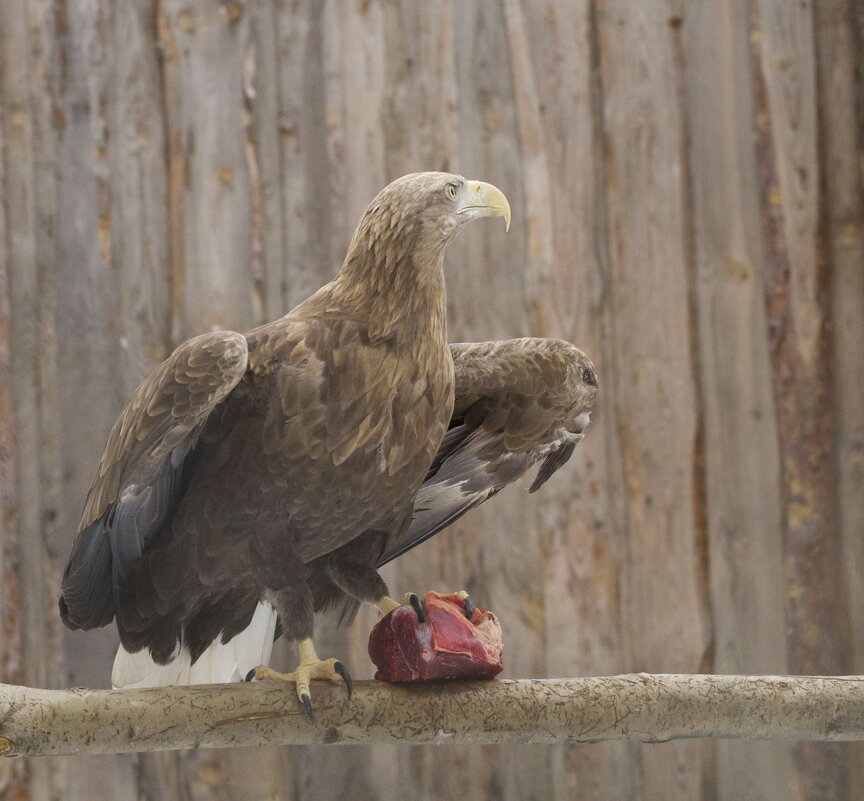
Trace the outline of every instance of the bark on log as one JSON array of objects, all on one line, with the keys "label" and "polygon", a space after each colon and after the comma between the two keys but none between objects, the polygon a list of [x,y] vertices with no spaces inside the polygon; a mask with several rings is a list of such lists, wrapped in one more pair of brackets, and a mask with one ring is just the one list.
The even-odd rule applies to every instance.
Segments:
[{"label": "bark on log", "polygon": [[317,682],[314,691],[317,723],[309,723],[291,688],[272,682],[122,691],[85,690],[55,691],[0,684],[0,754],[19,756],[107,753],[282,744],[438,743],[566,743],[628,740],[654,743],[697,737],[836,741],[864,739],[864,676],[810,677],[632,674],[575,679],[515,680],[396,686],[370,681],[357,682],[352,700],[346,699],[344,688]]}]

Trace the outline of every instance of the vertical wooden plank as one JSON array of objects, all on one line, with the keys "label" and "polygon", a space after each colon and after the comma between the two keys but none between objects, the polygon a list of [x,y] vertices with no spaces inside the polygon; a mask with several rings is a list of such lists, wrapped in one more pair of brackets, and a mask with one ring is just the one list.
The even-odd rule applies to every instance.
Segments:
[{"label": "vertical wooden plank", "polygon": [[[55,238],[57,255],[62,258],[62,267],[51,265],[59,303],[56,315],[58,392],[57,411],[61,474],[60,559],[66,559],[77,526],[84,495],[111,425],[122,402],[122,391],[114,392],[116,332],[112,321],[117,289],[111,270],[111,195],[107,181],[108,133],[104,118],[111,46],[110,21],[94,1],[65,7],[58,55],[64,66],[62,79],[58,84],[58,108],[64,122],[57,143],[57,207],[63,211],[57,215]],[[67,682],[107,687],[110,661],[116,638],[108,629],[91,634],[63,632],[69,654]]]},{"label": "vertical wooden plank", "polygon": [[431,7],[405,0],[383,5],[382,24],[386,50],[383,66],[383,91],[380,127],[386,180],[414,171],[430,169],[458,169],[452,164],[459,151],[455,135],[455,86],[453,43],[454,3],[450,0]]},{"label": "vertical wooden plank", "polygon": [[168,257],[168,235],[166,151],[162,81],[158,52],[154,42],[155,20],[153,4],[122,0],[116,3],[111,28],[107,33],[112,43],[111,60],[103,66],[111,71],[105,87],[103,122],[107,132],[107,154],[103,156],[102,181],[111,203],[100,222],[100,237],[105,237],[103,218],[110,223],[108,250],[117,285],[117,308],[113,325],[119,337],[116,359],[119,398],[122,403],[144,377],[174,349],[171,339],[171,280]]},{"label": "vertical wooden plank", "polygon": [[[699,366],[705,415],[705,448],[711,605],[714,634],[714,670],[723,673],[787,673],[784,615],[780,501],[776,477],[779,469],[769,355],[764,338],[765,316],[762,299],[762,256],[758,193],[753,178],[757,170],[752,138],[751,77],[748,58],[750,27],[746,10],[736,2],[692,5],[682,21],[684,44],[694,219]],[[789,745],[719,742],[718,751],[718,797],[770,799],[787,796],[792,765]]]},{"label": "vertical wooden plank", "polygon": [[[45,271],[56,299],[53,325],[58,337],[49,361],[57,391],[55,424],[60,475],[58,525],[51,542],[59,560],[66,560],[86,488],[110,427],[126,395],[165,349],[160,340],[152,350],[154,321],[167,319],[167,293],[150,290],[159,284],[159,252],[165,237],[164,227],[151,223],[163,206],[160,190],[144,192],[144,204],[135,204],[141,186],[151,186],[160,151],[142,157],[144,170],[128,169],[123,149],[145,152],[149,132],[140,130],[136,141],[130,140],[130,130],[145,117],[152,122],[155,109],[146,105],[146,52],[154,63],[146,18],[138,17],[138,26],[124,23],[124,4],[104,6],[96,1],[56,7],[55,30],[57,36],[56,107],[50,112],[59,122],[57,146],[57,188],[47,208],[60,208],[54,230],[55,250]],[[57,760],[64,773],[64,796],[72,799],[109,795],[119,799],[136,797],[131,757],[103,757]],[[62,682],[107,686],[116,634],[108,629],[91,635],[64,633],[65,676]],[[60,565],[55,565],[50,587],[50,621],[57,621],[56,604]],[[128,90],[127,100],[141,106],[134,112],[113,94]]]},{"label": "vertical wooden plank", "polygon": [[[758,5],[758,26],[754,32],[754,53],[757,60],[761,146],[764,159],[761,185],[766,239],[766,292],[778,408],[778,427],[781,440],[788,591],[787,616],[796,638],[789,645],[793,669],[839,671],[848,666],[848,615],[837,552],[836,467],[829,448],[834,432],[826,394],[830,385],[830,360],[826,355],[825,259],[819,238],[817,208],[819,176],[812,19],[810,6],[798,7],[793,15],[787,14],[788,8],[766,2]],[[801,591],[810,581],[816,582],[806,595]]]},{"label": "vertical wooden plank", "polygon": [[[514,224],[506,235],[498,223],[480,226],[465,233],[447,252],[448,325],[451,341],[504,338],[529,334],[532,327],[525,294],[534,277],[548,267],[551,246],[547,227],[540,234],[546,257],[532,262],[530,216],[543,213],[527,203],[542,194],[546,174],[529,169],[543,164],[540,147],[527,170],[520,151],[520,98],[526,113],[526,84],[532,81],[527,42],[518,27],[522,9],[499,1],[455,5],[453,45],[456,104],[456,152],[452,169],[493,183],[505,190],[514,211]],[[466,587],[481,605],[488,605],[507,622],[507,676],[525,677],[545,674],[548,623],[543,591],[544,555],[533,510],[525,501],[524,489],[515,489],[496,498],[497,504],[476,511],[435,541],[430,550],[440,580],[445,586]],[[551,752],[546,749],[516,749],[504,746],[492,751],[477,748],[467,756],[478,772],[471,780],[475,795],[508,799],[552,797]],[[451,795],[458,791],[459,778],[441,776],[442,794]],[[527,72],[519,73],[513,60],[515,44]],[[530,118],[524,121],[538,137],[536,123],[532,126]],[[494,293],[482,290],[494,285]]]},{"label": "vertical wooden plank", "polygon": [[234,3],[234,13],[249,15],[248,38],[244,44],[243,79],[246,131],[246,154],[250,178],[252,263],[254,276],[261,293],[262,316],[265,321],[275,319],[287,312],[285,248],[282,143],[285,127],[281,87],[279,40],[279,12],[274,1],[246,4]]},{"label": "vertical wooden plank", "polygon": [[[839,523],[852,623],[852,673],[864,671],[864,586],[860,580],[864,572],[864,499],[860,490],[864,482],[864,406],[861,402],[861,391],[864,386],[864,353],[859,345],[864,339],[864,175],[861,170],[864,140],[864,8],[859,4],[840,0],[813,4],[816,36],[818,123],[822,177],[821,222],[831,286],[828,300],[833,344],[832,377],[839,477],[838,494]],[[860,787],[864,781],[864,746],[850,743],[844,750],[850,767],[849,787]]]},{"label": "vertical wooden plank", "polygon": [[[0,10],[0,89],[4,114],[4,206],[6,230],[5,261],[8,279],[10,371],[14,378],[8,385],[15,424],[15,454],[14,513],[14,540],[3,542],[7,550],[13,543],[18,585],[17,626],[21,633],[19,679],[38,686],[57,686],[61,681],[59,637],[54,601],[56,561],[53,535],[56,522],[56,442],[53,438],[53,309],[55,293],[49,266],[53,253],[50,201],[54,187],[52,171],[56,119],[50,113],[54,105],[53,41],[61,26],[47,2],[24,3],[6,0]],[[15,770],[10,781],[33,799],[50,797],[62,776],[63,764],[33,760]]]},{"label": "vertical wooden plank", "polygon": [[[820,176],[813,22],[813,8],[807,3],[790,5],[765,0],[754,5],[753,61],[756,80],[757,143],[761,161],[760,181],[765,261],[765,301],[768,319],[781,463],[780,471],[789,663],[792,672],[837,674],[847,673],[851,666],[851,626],[840,530],[838,482],[841,476],[834,450],[835,426],[832,396],[830,318],[827,263],[819,225]],[[794,749],[797,770],[807,799],[845,798],[849,793],[848,746],[800,743]]]},{"label": "vertical wooden plank", "polygon": [[[522,169],[526,172],[526,206],[523,223],[529,230],[525,254],[526,289],[532,334],[562,337],[576,343],[593,357],[600,376],[601,395],[587,439],[566,469],[537,496],[518,498],[533,510],[532,528],[540,540],[543,556],[544,611],[547,621],[545,641],[547,675],[592,675],[622,672],[632,664],[629,641],[622,627],[621,595],[626,548],[622,499],[625,495],[609,402],[607,375],[611,363],[608,236],[602,115],[603,90],[595,3],[506,5],[510,38],[524,36],[524,43],[510,45]],[[609,742],[590,749],[571,747],[554,748],[551,769],[555,798],[604,799],[610,797],[639,798],[639,774],[620,768],[638,759],[639,745]],[[536,171],[545,170],[546,188],[537,186]],[[524,47],[529,57],[514,55]]]},{"label": "vertical wooden plank", "polygon": [[[65,559],[89,480],[116,414],[137,384],[170,350],[170,291],[167,266],[167,220],[165,212],[164,140],[162,136],[160,83],[149,10],[140,4],[123,2],[107,7],[79,4],[69,13],[70,36],[66,51],[69,68],[64,101],[76,130],[64,143],[68,157],[80,165],[75,175],[63,176],[63,185],[73,194],[79,186],[94,217],[72,219],[70,236],[77,236],[78,259],[88,259],[92,286],[65,270],[60,278],[66,301],[58,322],[67,336],[80,329],[82,342],[62,343],[59,380],[65,388],[90,383],[64,398],[64,448],[76,462],[68,471],[60,548]],[[66,634],[73,651],[68,664],[68,682],[107,687],[116,636],[109,630],[95,634]],[[106,383],[95,385],[84,370],[92,366]],[[82,439],[74,439],[74,432],[86,426]]]},{"label": "vertical wooden plank", "polygon": [[[603,160],[597,42],[593,3],[537,6],[510,2],[504,4],[516,116],[520,166],[525,193],[522,223],[526,230],[525,249],[521,255],[530,333],[568,338],[591,354],[599,369],[606,397],[608,324],[603,287],[608,277],[604,181],[597,167]],[[615,672],[626,669],[628,645],[621,626],[619,573],[623,565],[623,529],[615,524],[615,484],[609,480],[610,461],[617,456],[607,451],[612,417],[604,414],[602,401],[590,432],[590,440],[564,472],[536,498],[514,497],[514,501],[528,506],[531,521],[524,535],[536,538],[543,554],[542,596],[547,675],[579,675]],[[618,768],[639,747],[607,743],[595,749],[561,748],[548,751],[555,798],[637,797],[637,783]]]},{"label": "vertical wooden plank", "polygon": [[324,12],[326,4],[306,1],[279,5],[277,22],[280,93],[280,182],[284,199],[284,261],[282,266],[287,310],[312,293],[326,280],[334,275],[341,261],[338,221],[334,215],[329,149],[331,115],[328,110],[329,97],[324,72]]},{"label": "vertical wooden plank", "polygon": [[[693,491],[697,473],[698,397],[691,342],[688,231],[690,224],[686,202],[686,142],[677,87],[681,79],[666,2],[627,3],[605,2],[599,18],[604,95],[610,240],[613,359],[605,375],[605,408],[615,415],[616,433],[622,456],[627,505],[627,564],[623,587],[625,630],[632,644],[633,670],[696,672],[704,661],[711,634],[706,630],[703,559],[698,503]],[[700,743],[680,743],[642,753],[642,790],[644,798],[698,798],[710,769],[710,755]]]},{"label": "vertical wooden plank", "polygon": [[[15,444],[15,413],[12,392],[12,336],[9,270],[9,246],[6,219],[6,202],[0,204],[0,578],[4,591],[0,596],[0,640],[4,647],[0,668],[0,681],[7,683],[22,683],[21,664],[22,633],[19,614],[22,601],[20,584],[18,578],[16,502],[17,480]],[[0,198],[6,199],[6,112],[0,103]]]},{"label": "vertical wooden plank", "polygon": [[[0,664],[0,683],[24,683],[24,665],[22,659],[24,633],[21,623],[22,590],[18,573],[18,526],[16,502],[18,489],[16,463],[15,412],[12,391],[12,333],[10,299],[8,230],[6,222],[5,203],[0,202],[0,585],[3,589],[0,595],[0,642],[3,648]],[[29,764],[27,760],[1,760],[0,765],[0,797],[18,798],[24,801],[29,798]],[[3,105],[0,103],[0,199],[6,199],[5,163],[7,154],[5,129],[6,121]]]},{"label": "vertical wooden plank", "polygon": [[169,201],[172,205],[172,276],[174,292],[174,337],[177,341],[216,327],[242,331],[261,316],[259,293],[255,291],[251,249],[250,179],[246,151],[244,110],[243,63],[249,18],[235,9],[237,4],[164,0],[159,7],[159,27],[164,55],[165,111],[170,152]]},{"label": "vertical wooden plank", "polygon": [[[457,126],[456,131],[457,152],[452,169],[462,174],[491,182],[505,190],[515,216],[520,219],[526,212],[525,193],[520,165],[508,46],[500,3],[488,1],[455,5],[453,49],[455,64]],[[526,335],[531,329],[525,304],[525,276],[522,258],[525,251],[526,227],[522,224],[503,236],[498,225],[485,225],[460,238],[448,249],[448,322],[451,341],[501,338],[502,334],[501,320],[507,320],[507,330],[514,336]],[[496,291],[485,295],[482,305],[472,301],[485,282],[495,283]]]},{"label": "vertical wooden plank", "polygon": [[[686,496],[680,505],[670,501],[689,488],[694,404],[687,327],[687,279],[680,175],[683,169],[680,120],[676,106],[674,67],[668,46],[662,50],[657,43],[669,37],[665,15],[608,4],[602,22],[607,43],[603,61],[608,147],[610,230],[615,286],[611,289],[619,318],[629,322],[613,326],[620,363],[612,366],[611,379],[629,484],[631,529],[649,530],[658,541],[663,562],[672,553],[692,556],[692,542],[679,551],[673,547],[678,529],[693,529],[692,501]],[[693,584],[695,559],[676,559],[681,576],[665,588],[669,594],[656,592],[668,567],[643,550],[645,544],[631,541],[630,561],[634,579],[632,615],[640,608],[646,620],[656,620],[658,630],[631,631],[638,661],[698,665],[703,654],[701,637],[694,642],[693,631],[701,632],[701,624],[691,628],[689,618],[698,608]],[[678,479],[652,493],[654,478],[645,471],[649,464],[659,472],[669,472]],[[660,612],[680,599],[686,615],[669,617]],[[663,455],[642,438],[664,441]],[[654,196],[663,196],[663,204],[641,203]],[[670,654],[661,641],[678,642]],[[662,229],[675,236],[661,236]]]},{"label": "vertical wooden plank", "polygon": [[816,4],[819,113],[819,130],[824,177],[822,210],[831,276],[834,353],[833,379],[836,385],[838,455],[840,460],[840,507],[844,552],[848,560],[851,607],[854,626],[854,672],[864,669],[864,589],[858,577],[864,573],[864,542],[859,535],[864,528],[864,500],[858,490],[864,483],[864,408],[860,402],[860,392],[864,382],[864,355],[858,345],[864,338],[864,217],[864,180],[857,159],[864,150],[864,102],[861,97],[862,52],[852,24],[855,5],[844,0]]},{"label": "vertical wooden plank", "polygon": [[[325,72],[329,64],[339,77],[338,81],[328,82],[328,120],[336,159],[333,165],[337,196],[342,204],[342,233],[350,238],[357,220],[372,198],[389,179],[384,170],[384,138],[380,133],[385,120],[384,97],[385,93],[384,64],[389,54],[389,42],[384,39],[384,5],[377,3],[346,3],[330,2],[325,13]],[[333,266],[334,272],[341,263],[347,244],[345,240]]]},{"label": "vertical wooden plank", "polygon": [[[44,615],[41,593],[46,577],[42,531],[42,500],[40,490],[42,468],[40,410],[42,403],[39,368],[44,336],[39,324],[45,322],[40,295],[40,276],[37,259],[38,217],[34,183],[39,155],[35,146],[39,121],[35,120],[30,95],[31,63],[29,49],[38,33],[31,30],[29,17],[23,5],[6,4],[8,20],[2,28],[4,61],[9,62],[2,73],[3,102],[6,120],[4,149],[6,193],[7,259],[10,281],[10,303],[11,369],[20,379],[11,383],[13,408],[16,418],[17,471],[20,493],[17,498],[20,530],[18,560],[22,587],[31,588],[21,600],[22,627],[27,631],[41,628]],[[28,666],[28,680],[40,683],[50,682],[54,666],[48,642],[43,648],[28,637],[24,640],[22,657]]]}]

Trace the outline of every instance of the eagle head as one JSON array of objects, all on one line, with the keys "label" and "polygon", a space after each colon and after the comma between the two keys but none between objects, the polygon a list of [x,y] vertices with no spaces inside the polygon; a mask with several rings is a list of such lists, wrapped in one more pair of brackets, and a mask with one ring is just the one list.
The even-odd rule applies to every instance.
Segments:
[{"label": "eagle head", "polygon": [[397,179],[384,188],[372,202],[368,209],[387,218],[391,226],[402,220],[417,219],[448,241],[468,222],[481,217],[503,216],[507,230],[510,223],[510,207],[505,195],[495,186],[481,181],[469,180],[459,175],[440,172],[424,172],[410,174]]},{"label": "eagle head", "polygon": [[391,182],[369,204],[356,229],[346,261],[358,256],[370,255],[384,261],[409,253],[433,258],[442,254],[445,247],[470,221],[481,217],[502,216],[508,229],[510,222],[510,207],[505,195],[495,186],[481,181],[464,179],[461,175],[439,172],[423,172],[406,175]]}]

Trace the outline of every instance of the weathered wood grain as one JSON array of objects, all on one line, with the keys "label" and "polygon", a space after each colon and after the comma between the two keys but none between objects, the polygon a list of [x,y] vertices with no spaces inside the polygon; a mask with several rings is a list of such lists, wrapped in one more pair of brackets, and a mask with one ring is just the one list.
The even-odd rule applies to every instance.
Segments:
[{"label": "weathered wood grain", "polygon": [[241,3],[191,3],[174,0],[163,0],[159,6],[159,28],[164,50],[164,82],[172,89],[165,94],[165,115],[174,168],[169,175],[171,200],[183,209],[172,209],[178,218],[172,257],[172,278],[175,296],[174,337],[182,340],[200,331],[218,328],[241,329],[260,316],[260,305],[255,288],[251,246],[252,210],[246,140],[244,93],[244,42],[249,21]]},{"label": "weathered wood grain", "polygon": [[[691,255],[688,244],[690,220],[686,179],[686,132],[678,86],[680,75],[668,4],[661,2],[640,3],[604,2],[598,21],[602,45],[600,63],[603,84],[609,250],[612,360],[605,372],[611,398],[622,471],[618,481],[626,497],[625,523],[626,541],[623,595],[623,633],[628,641],[633,663],[643,670],[698,670],[708,652],[711,634],[707,626],[697,452],[699,436],[698,377],[695,373],[694,337],[689,318]],[[700,743],[681,743],[660,753],[641,754],[642,794],[646,798],[680,795],[699,798],[711,772],[710,757]]]},{"label": "weathered wood grain", "polygon": [[[22,592],[18,569],[18,533],[16,500],[17,490],[15,412],[12,394],[12,355],[9,260],[5,207],[0,203],[0,585],[4,589],[0,595],[0,641],[3,647],[0,673],[7,681],[23,681],[22,648],[25,634],[21,624]],[[0,764],[0,794],[25,796],[29,782],[30,766],[25,760],[18,764]],[[0,152],[4,152],[6,116],[0,105]],[[0,197],[4,197],[6,188],[4,163],[0,158]]]},{"label": "weathered wood grain", "polygon": [[[758,119],[757,150],[760,156],[760,199],[762,208],[765,297],[781,463],[780,473],[789,666],[794,671],[846,672],[851,666],[851,624],[842,550],[838,493],[839,467],[835,449],[835,409],[829,390],[832,385],[829,271],[818,212],[822,168],[819,163],[813,12],[808,3],[791,7],[774,3],[755,3],[754,16],[757,34],[753,40],[754,84]],[[850,790],[848,750],[801,744],[795,747],[796,767],[807,798],[822,799],[846,796]]]},{"label": "weathered wood grain", "polygon": [[[832,350],[830,402],[835,416],[836,448],[839,476],[839,527],[851,621],[851,670],[864,663],[864,550],[864,497],[859,490],[864,482],[864,403],[860,402],[864,379],[864,312],[864,174],[861,169],[861,157],[864,150],[864,59],[863,51],[864,11],[858,3],[841,1],[814,4],[814,21],[817,64],[818,130],[821,179],[820,233],[828,270],[827,299]],[[857,746],[845,750],[849,765],[849,787],[860,787],[864,781],[864,748]]]},{"label": "weathered wood grain", "polygon": [[356,682],[351,698],[345,698],[344,687],[316,683],[316,721],[310,721],[296,698],[277,682],[111,691],[87,690],[59,691],[0,684],[0,756],[46,756],[229,747],[273,744],[359,745],[367,742],[464,746],[473,743],[550,744],[560,742],[592,743],[620,739],[656,744],[691,737],[843,741],[864,740],[864,677],[693,675],[642,673],[577,679],[458,681],[395,685],[374,681]]},{"label": "weathered wood grain", "polygon": [[[686,98],[689,123],[695,269],[694,283],[703,411],[708,556],[713,632],[713,669],[720,671],[774,672],[787,669],[784,608],[780,500],[777,479],[779,464],[762,286],[762,251],[755,153],[752,147],[753,106],[749,60],[751,29],[747,10],[736,2],[704,4],[686,16],[681,28],[687,65]],[[736,742],[717,743],[717,798],[779,798],[788,792],[792,764],[789,746],[769,743],[747,748]]]},{"label": "weathered wood grain", "polygon": [[[4,198],[6,230],[6,254],[9,285],[11,397],[15,428],[15,495],[12,501],[14,517],[8,545],[15,552],[19,589],[17,625],[21,632],[18,669],[41,686],[62,686],[60,665],[61,639],[51,598],[56,572],[54,538],[56,534],[60,464],[56,436],[56,357],[53,315],[56,293],[53,278],[54,163],[56,130],[61,115],[55,115],[52,44],[63,22],[50,13],[48,2],[6,2],[0,27],[2,101],[4,108]],[[28,765],[28,791],[35,797],[49,797],[63,773],[61,764]]]}]

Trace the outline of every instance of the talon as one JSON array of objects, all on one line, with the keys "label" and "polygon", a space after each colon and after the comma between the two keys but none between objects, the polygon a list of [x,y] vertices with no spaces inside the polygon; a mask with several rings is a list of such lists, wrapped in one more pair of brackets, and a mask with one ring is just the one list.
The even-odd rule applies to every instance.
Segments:
[{"label": "talon", "polygon": [[472,618],[475,607],[471,600],[468,591],[462,590],[454,593],[463,600],[465,607],[465,615],[469,622]]},{"label": "talon", "polygon": [[465,606],[465,615],[469,622],[472,618],[475,607],[470,597],[466,594],[463,599]]},{"label": "talon", "polygon": [[341,675],[347,689],[349,700],[352,696],[353,692],[353,682],[350,673],[343,663],[337,661],[334,664],[333,669],[337,674]]},{"label": "talon", "polygon": [[419,597],[414,593],[410,593],[408,599],[409,603],[413,608],[418,618],[418,622],[422,624],[426,622],[426,615]]},{"label": "talon", "polygon": [[300,694],[300,699],[303,704],[307,717],[312,724],[316,723],[315,717],[311,701],[311,696],[307,693]]},{"label": "talon", "polygon": [[274,680],[294,683],[298,699],[302,704],[309,721],[315,724],[315,718],[312,706],[310,684],[313,680],[320,679],[332,681],[344,681],[348,689],[349,699],[353,691],[353,683],[346,667],[336,659],[320,660],[309,637],[298,642],[298,648],[300,655],[300,662],[295,671],[288,673],[280,673],[264,665],[260,665],[250,671],[246,676],[246,681],[257,680]]}]

